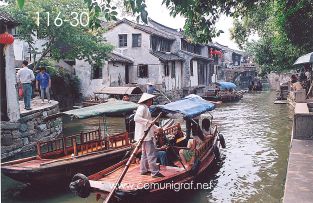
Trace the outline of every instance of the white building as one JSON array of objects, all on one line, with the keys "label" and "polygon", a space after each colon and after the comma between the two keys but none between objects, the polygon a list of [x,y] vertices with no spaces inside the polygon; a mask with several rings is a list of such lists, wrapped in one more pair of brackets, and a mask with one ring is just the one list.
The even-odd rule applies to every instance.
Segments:
[{"label": "white building", "polygon": [[129,78],[129,71],[133,64],[133,59],[127,57],[115,52],[109,53],[109,60],[105,62],[102,67],[92,67],[89,63],[80,60],[76,60],[76,65],[74,65],[75,73],[80,80],[81,84],[81,91],[84,97],[90,97],[94,96],[93,93],[105,87],[123,86],[130,83]]},{"label": "white building", "polygon": [[183,82],[182,87],[193,87],[201,85],[208,85],[211,81],[211,76],[212,72],[211,70],[210,63],[211,59],[209,57],[208,47],[206,45],[196,44],[190,43],[184,36],[181,31],[177,31],[176,29],[170,28],[159,23],[149,18],[149,25],[159,30],[170,34],[176,38],[172,46],[172,52],[177,54],[184,59],[182,74],[183,74]]},{"label": "white building", "polygon": [[[6,121],[17,122],[20,118],[20,112],[18,100],[17,91],[16,73],[14,63],[14,53],[13,44],[8,44],[5,46],[2,44],[0,44],[0,52],[1,58],[0,56],[1,78],[1,120]],[[14,28],[18,23],[10,16],[5,13],[0,13],[0,32],[1,34],[7,31],[11,33],[12,28]]]},{"label": "white building", "polygon": [[164,90],[181,89],[183,86],[183,65],[184,59],[177,54],[174,46],[176,38],[170,33],[159,30],[150,26],[134,23],[126,19],[122,19],[112,26],[104,35],[109,43],[110,43],[115,47],[115,51],[123,55],[134,59],[134,64],[129,69],[129,82],[132,83],[143,85],[149,82],[153,82]]}]

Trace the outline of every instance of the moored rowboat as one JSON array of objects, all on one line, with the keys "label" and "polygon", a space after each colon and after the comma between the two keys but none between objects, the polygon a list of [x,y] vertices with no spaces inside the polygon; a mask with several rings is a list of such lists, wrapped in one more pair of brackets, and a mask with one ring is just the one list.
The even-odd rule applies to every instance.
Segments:
[{"label": "moored rowboat", "polygon": [[[126,153],[132,149],[132,145],[130,142],[130,137],[128,132],[121,133],[113,135],[108,135],[108,132],[101,133],[100,125],[98,130],[83,132],[71,136],[59,138],[44,142],[37,142],[37,156],[30,157],[2,163],[1,168],[3,174],[15,180],[26,183],[37,184],[47,184],[54,183],[61,184],[70,182],[72,176],[77,173],[92,174],[122,160]],[[137,104],[130,102],[120,101],[116,101],[64,112],[57,115],[52,115],[51,117],[66,115],[71,117],[80,119],[101,116],[116,114],[122,115],[131,112],[137,108]]]}]

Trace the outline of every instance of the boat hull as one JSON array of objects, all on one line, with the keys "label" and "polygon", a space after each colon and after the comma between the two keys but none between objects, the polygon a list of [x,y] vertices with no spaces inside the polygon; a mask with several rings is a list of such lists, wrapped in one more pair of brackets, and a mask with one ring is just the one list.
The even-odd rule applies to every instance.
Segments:
[{"label": "boat hull", "polygon": [[238,95],[224,95],[222,96],[203,96],[203,99],[210,101],[222,101],[224,103],[232,102],[236,102],[240,101],[242,97]]},{"label": "boat hull", "polygon": [[132,147],[125,147],[123,148],[109,151],[109,152],[106,151],[100,152],[86,156],[58,162],[54,162],[50,164],[39,165],[39,167],[20,167],[9,165],[3,165],[1,169],[2,173],[7,176],[17,181],[25,183],[29,183],[33,185],[44,185],[54,183],[67,185],[69,183],[72,177],[77,173],[92,174],[109,166],[120,161],[131,148]]},{"label": "boat hull", "polygon": [[[200,177],[211,168],[217,158],[214,152],[213,146],[220,146],[219,140],[216,138],[201,160],[201,164],[196,174],[192,175],[190,171],[186,171],[175,176],[167,179],[160,183],[174,183],[175,185],[180,184],[193,182],[193,184],[197,184],[198,177]],[[113,202],[116,202],[118,199],[118,202],[147,202],[149,199],[149,203],[151,203],[151,200],[155,200],[155,202],[159,202],[158,200],[166,195],[170,195],[177,191],[173,188],[168,189],[168,188],[162,189],[140,190],[125,190],[127,191],[120,190],[115,193]],[[100,190],[96,188],[92,188],[92,193],[96,193],[98,197],[104,200],[110,191]],[[184,189],[180,190],[184,192]],[[210,183],[205,183],[208,185]],[[162,168],[161,171],[162,173]]]}]

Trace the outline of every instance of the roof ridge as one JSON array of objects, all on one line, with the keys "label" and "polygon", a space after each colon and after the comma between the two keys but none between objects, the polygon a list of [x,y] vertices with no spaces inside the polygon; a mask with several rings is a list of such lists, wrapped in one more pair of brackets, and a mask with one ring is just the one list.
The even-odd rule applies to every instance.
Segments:
[{"label": "roof ridge", "polygon": [[149,16],[148,20],[157,24],[161,26],[171,30],[179,33],[177,30],[177,29],[169,27],[158,22],[157,22],[151,18]]},{"label": "roof ridge", "polygon": [[[116,26],[122,23],[126,23],[136,29],[139,29],[149,34],[159,35],[156,33],[159,33],[165,35],[165,36],[160,35],[158,36],[166,38],[168,39],[175,40],[175,38],[172,34],[162,30],[157,29],[148,25],[143,25],[132,21],[125,18],[121,19],[123,20],[118,21],[115,25]],[[150,29],[150,31],[148,30],[146,29]]]}]

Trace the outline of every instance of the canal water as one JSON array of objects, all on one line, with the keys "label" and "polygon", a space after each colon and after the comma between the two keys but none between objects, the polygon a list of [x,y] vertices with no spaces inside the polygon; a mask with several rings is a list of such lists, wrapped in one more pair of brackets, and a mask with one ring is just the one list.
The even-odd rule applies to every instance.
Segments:
[{"label": "canal water", "polygon": [[[176,193],[166,197],[165,202],[180,203],[203,202],[281,202],[283,195],[287,167],[287,163],[291,132],[292,120],[292,110],[286,105],[274,105],[275,92],[265,92],[256,94],[245,94],[243,99],[239,102],[230,104],[224,104],[213,111],[214,121],[220,126],[220,130],[226,140],[227,148],[222,150],[222,159],[201,177],[200,181],[210,186],[207,189]],[[1,175],[1,194],[2,202],[10,203],[42,202],[44,203],[95,202],[95,196],[91,196],[86,199],[80,199],[69,192],[55,186],[43,188],[33,188],[19,183]],[[85,121],[66,122],[64,134],[68,134],[84,129],[97,128],[99,121],[96,119]],[[108,119],[108,124],[115,127],[112,131],[117,132],[125,125],[121,119]]]}]

